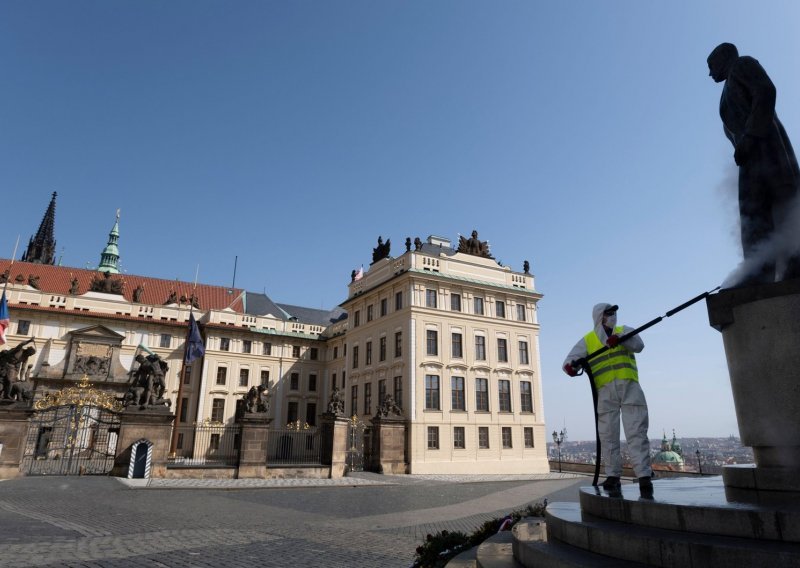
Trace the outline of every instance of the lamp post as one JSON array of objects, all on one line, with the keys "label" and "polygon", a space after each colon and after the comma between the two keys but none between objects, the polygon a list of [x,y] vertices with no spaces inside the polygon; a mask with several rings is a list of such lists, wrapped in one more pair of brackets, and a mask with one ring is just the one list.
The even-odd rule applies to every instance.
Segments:
[{"label": "lamp post", "polygon": [[553,440],[557,447],[558,455],[558,471],[562,473],[561,458],[561,452],[560,448],[562,443],[566,440],[566,434],[564,430],[559,433],[554,430],[552,433]]},{"label": "lamp post", "polygon": [[699,448],[698,448],[695,453],[697,458],[698,464],[699,475],[701,476],[703,475],[701,461],[701,454]]}]

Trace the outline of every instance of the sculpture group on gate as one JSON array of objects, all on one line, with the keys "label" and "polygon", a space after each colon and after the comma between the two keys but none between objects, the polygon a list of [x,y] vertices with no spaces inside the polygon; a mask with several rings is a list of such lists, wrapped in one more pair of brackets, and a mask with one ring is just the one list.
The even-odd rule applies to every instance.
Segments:
[{"label": "sculpture group on gate", "polygon": [[243,396],[245,409],[245,412],[250,413],[268,413],[270,408],[269,396],[267,392],[268,388],[266,385],[258,385],[250,388],[247,394]]},{"label": "sculpture group on gate", "polygon": [[341,389],[340,390],[337,385],[332,392],[328,403],[327,412],[334,415],[339,416],[344,416],[344,400],[343,395]]},{"label": "sculpture group on gate", "polygon": [[397,403],[392,395],[387,393],[383,398],[383,400],[379,405],[376,413],[376,417],[403,417],[403,411]]},{"label": "sculpture group on gate", "polygon": [[156,354],[145,356],[139,353],[134,359],[139,365],[136,369],[131,371],[131,377],[129,390],[122,398],[123,407],[136,406],[142,408],[165,405],[170,406],[172,401],[164,398],[166,387],[165,377],[169,368],[167,363]]},{"label": "sculpture group on gate", "polygon": [[26,347],[26,345],[33,343],[34,339],[32,338],[10,349],[0,352],[0,401],[29,402],[32,398],[32,394],[27,377],[26,369],[30,370],[27,361],[37,351],[34,346]]}]

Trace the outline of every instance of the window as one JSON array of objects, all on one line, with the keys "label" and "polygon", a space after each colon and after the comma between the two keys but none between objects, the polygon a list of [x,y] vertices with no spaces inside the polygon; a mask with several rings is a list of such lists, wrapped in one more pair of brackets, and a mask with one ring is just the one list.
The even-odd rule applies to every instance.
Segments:
[{"label": "window", "polygon": [[272,348],[272,344],[269,342],[264,342],[263,345],[263,355],[271,355]]},{"label": "window", "polygon": [[403,292],[397,292],[395,295],[395,310],[397,311],[401,310],[403,306],[402,293]]},{"label": "window", "polygon": [[368,307],[367,305],[367,322],[369,322],[373,320],[373,305],[369,305]]},{"label": "window", "polygon": [[290,390],[299,390],[299,373],[295,372],[293,372],[290,376]]},{"label": "window", "polygon": [[183,378],[183,384],[186,385],[191,384],[192,365],[185,365],[183,372],[184,373]]},{"label": "window", "polygon": [[183,423],[187,422],[189,401],[188,397],[182,397],[181,402],[181,407],[180,411],[179,422]]},{"label": "window", "polygon": [[498,338],[497,342],[498,346],[498,362],[508,362],[507,343],[506,339],[502,338]]},{"label": "window", "polygon": [[379,339],[379,361],[382,361],[381,362],[386,360],[386,337],[384,336]]},{"label": "window", "polygon": [[394,351],[395,349],[394,357],[398,357],[402,356],[402,332],[395,332],[395,346]]},{"label": "window", "polygon": [[353,326],[357,328],[360,324],[360,310],[356,310],[354,314],[354,319]]},{"label": "window", "polygon": [[331,380],[331,391],[335,389],[337,385],[337,377],[336,373],[332,373]]},{"label": "window", "polygon": [[517,304],[516,309],[517,307],[517,320],[520,321],[526,321],[526,306],[523,304]]},{"label": "window", "polygon": [[439,428],[435,426],[429,426],[427,429],[428,435],[427,439],[428,445],[428,449],[432,449],[439,450]]},{"label": "window", "polygon": [[301,350],[300,346],[294,345],[296,346],[292,346],[292,357],[295,358],[300,358],[301,354]]},{"label": "window", "polygon": [[425,375],[425,410],[440,410],[440,399],[439,376],[435,375]]},{"label": "window", "polygon": [[318,360],[319,353],[318,352],[318,348],[314,347],[311,347],[309,351],[309,356],[310,360]]},{"label": "window", "polygon": [[453,430],[453,444],[455,449],[465,449],[465,428],[456,426]]},{"label": "window", "polygon": [[369,415],[371,414],[371,389],[372,383],[364,383],[364,414]]},{"label": "window", "polygon": [[288,402],[287,413],[287,423],[293,423],[298,421],[298,402],[294,401]]},{"label": "window", "polygon": [[520,411],[524,412],[533,413],[532,396],[532,386],[531,382],[527,381],[520,381],[520,394],[521,398]]},{"label": "window", "polygon": [[483,298],[479,297],[475,297],[474,300],[474,313],[477,315],[483,315],[484,313],[484,302]]},{"label": "window", "polygon": [[466,410],[465,405],[465,393],[464,378],[455,376],[451,378],[451,396],[452,410],[459,410],[463,411]]},{"label": "window", "polygon": [[184,437],[183,433],[179,433],[177,438],[176,449],[183,449],[183,445]]},{"label": "window", "polygon": [[372,363],[372,342],[370,341],[369,340],[366,344],[365,361],[365,365],[371,365]]},{"label": "window", "polygon": [[461,298],[460,294],[451,294],[451,310],[460,312],[461,310]]},{"label": "window", "polygon": [[223,351],[229,351],[230,349],[230,339],[228,338],[220,338],[220,350]]},{"label": "window", "polygon": [[249,354],[252,352],[252,341],[250,340],[243,340],[242,347],[242,353]]},{"label": "window", "polygon": [[528,342],[520,339],[519,344],[519,364],[529,364]]},{"label": "window", "polygon": [[352,352],[352,368],[356,369],[357,367],[358,369],[359,359],[359,345],[358,347],[357,345],[353,347]]},{"label": "window", "polygon": [[452,346],[451,351],[451,356],[454,358],[463,358],[462,334],[453,332],[452,335],[452,340],[451,342]]},{"label": "window", "polygon": [[209,449],[214,451],[219,450],[220,444],[220,434],[216,433],[214,433],[210,435]]},{"label": "window", "polygon": [[426,307],[431,308],[437,308],[437,291],[434,289],[426,289]]},{"label": "window", "polygon": [[380,316],[382,317],[387,315],[388,311],[388,299],[384,298],[380,300]]},{"label": "window", "polygon": [[502,301],[496,301],[495,304],[496,312],[496,316],[499,318],[503,318],[503,320],[506,316],[505,307],[505,303]]},{"label": "window", "polygon": [[498,380],[499,406],[499,412],[511,412],[510,382],[509,380]]},{"label": "window", "polygon": [[393,386],[395,403],[402,408],[403,393],[402,382],[402,376],[397,376],[393,379],[394,381]]},{"label": "window", "polygon": [[310,426],[316,426],[316,403],[307,403],[306,410],[306,423]]},{"label": "window", "polygon": [[488,381],[486,378],[476,378],[476,411],[489,411]]},{"label": "window", "polygon": [[308,390],[311,392],[316,392],[317,388],[317,375],[315,374],[310,374],[308,378]]},{"label": "window", "polygon": [[160,347],[163,348],[168,348],[171,346],[171,342],[172,336],[169,334],[162,334],[164,333],[160,334]]},{"label": "window", "polygon": [[534,448],[533,427],[524,427],[523,431],[524,433],[524,442],[525,448]]},{"label": "window", "polygon": [[245,368],[240,369],[239,384],[240,387],[247,387],[249,384],[249,369]]},{"label": "window", "polygon": [[342,373],[342,387],[344,390],[344,388],[346,384],[346,371],[343,370]]},{"label": "window", "polygon": [[28,335],[30,332],[30,320],[19,320],[17,326],[17,335]]},{"label": "window", "polygon": [[214,398],[212,401],[211,420],[214,422],[222,422],[224,418],[225,399],[219,398]]},{"label": "window", "polygon": [[357,412],[358,392],[358,385],[353,385],[351,388],[351,414],[356,416]]},{"label": "window", "polygon": [[438,332],[435,330],[427,330],[426,334],[427,338],[427,355],[438,356]]},{"label": "window", "polygon": [[486,355],[485,336],[475,336],[475,360],[486,360]]},{"label": "window", "polygon": [[218,367],[217,371],[216,382],[217,385],[225,385],[227,377],[227,367]]},{"label": "window", "polygon": [[383,404],[386,394],[386,379],[382,379],[378,381],[378,405]]},{"label": "window", "polygon": [[268,370],[261,370],[260,375],[260,384],[262,385],[269,386],[270,384],[270,371]]},{"label": "window", "polygon": [[503,448],[508,449],[512,448],[512,436],[511,427],[502,427],[501,433],[502,437],[502,444]]},{"label": "window", "polygon": [[490,445],[489,444],[489,427],[478,427],[478,445],[480,449],[489,449]]},{"label": "window", "polygon": [[338,358],[338,346],[334,346],[333,351],[333,358],[334,360]]}]

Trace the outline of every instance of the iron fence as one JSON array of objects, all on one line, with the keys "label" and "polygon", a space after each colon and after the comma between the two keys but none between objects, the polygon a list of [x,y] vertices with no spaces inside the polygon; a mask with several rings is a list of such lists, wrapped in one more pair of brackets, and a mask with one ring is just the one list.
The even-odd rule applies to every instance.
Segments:
[{"label": "iron fence", "polygon": [[205,467],[238,466],[241,435],[241,425],[198,424],[193,427],[185,427],[179,428],[178,439],[178,446],[175,456],[170,457],[168,465],[179,467]]},{"label": "iron fence", "polygon": [[270,428],[268,435],[267,466],[316,466],[323,465],[322,436],[320,430],[312,427],[304,428]]}]

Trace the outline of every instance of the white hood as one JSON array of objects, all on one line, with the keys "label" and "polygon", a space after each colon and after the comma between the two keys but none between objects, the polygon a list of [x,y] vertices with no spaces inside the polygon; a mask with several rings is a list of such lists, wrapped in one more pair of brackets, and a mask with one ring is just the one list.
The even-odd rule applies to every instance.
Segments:
[{"label": "white hood", "polygon": [[599,303],[594,306],[592,312],[592,317],[594,325],[594,330],[598,338],[604,346],[608,338],[602,323],[603,315],[606,310],[614,306],[613,304],[605,303]]}]

